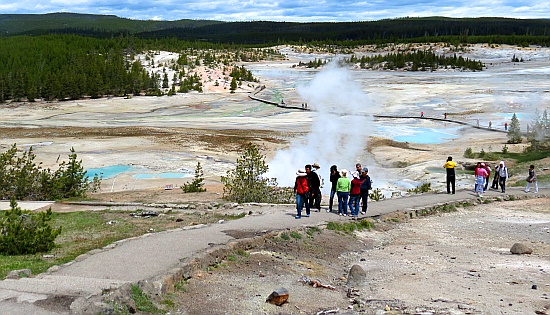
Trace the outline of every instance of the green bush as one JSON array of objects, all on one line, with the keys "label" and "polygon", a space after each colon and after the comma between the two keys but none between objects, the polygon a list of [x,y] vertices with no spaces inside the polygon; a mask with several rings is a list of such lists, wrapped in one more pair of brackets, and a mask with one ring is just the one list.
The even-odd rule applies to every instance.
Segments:
[{"label": "green bush", "polygon": [[7,255],[15,255],[34,254],[40,252],[47,252],[55,247],[54,239],[61,233],[61,227],[57,228],[52,228],[49,224],[52,215],[51,208],[44,212],[34,212],[26,210],[21,210],[13,198],[10,201],[10,209],[2,212],[0,215],[0,253]]},{"label": "green bush", "polygon": [[275,203],[286,202],[293,199],[289,195],[289,190],[281,190],[277,185],[276,179],[272,178],[265,178],[264,175],[269,169],[265,161],[265,156],[260,152],[260,148],[249,142],[244,148],[243,155],[237,159],[237,164],[235,169],[227,171],[226,176],[221,176],[221,181],[224,185],[224,197],[225,199],[241,203],[250,202],[264,202]]},{"label": "green bush", "polygon": [[77,155],[72,147],[68,162],[62,161],[55,172],[49,169],[43,169],[40,164],[34,162],[35,156],[32,147],[25,151],[20,156],[14,143],[12,147],[0,155],[0,199],[9,199],[13,197],[19,200],[54,200],[66,198],[81,198],[85,197],[87,191],[98,191],[100,183],[100,178],[96,175],[90,182],[82,166],[82,161],[77,160]]},{"label": "green bush", "polygon": [[464,157],[469,158],[475,158],[475,153],[474,155],[473,151],[471,147],[470,147],[466,148],[466,149],[464,153]]},{"label": "green bush", "polygon": [[181,188],[185,193],[196,192],[204,192],[207,190],[203,188],[204,184],[204,173],[201,166],[200,162],[197,162],[197,165],[195,171],[195,175],[193,181],[189,183],[184,183],[182,187]]},{"label": "green bush", "polygon": [[422,184],[412,189],[408,189],[407,192],[411,193],[415,193],[417,194],[429,192],[431,189],[431,183],[422,183]]},{"label": "green bush", "polygon": [[372,201],[377,201],[385,199],[385,196],[384,196],[379,188],[375,188],[372,193],[369,193],[369,199],[374,200]]}]

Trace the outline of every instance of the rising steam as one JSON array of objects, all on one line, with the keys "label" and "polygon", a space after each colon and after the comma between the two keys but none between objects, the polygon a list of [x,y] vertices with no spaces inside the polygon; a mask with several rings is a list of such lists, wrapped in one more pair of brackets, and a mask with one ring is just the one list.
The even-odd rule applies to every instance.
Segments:
[{"label": "rising steam", "polygon": [[365,165],[366,148],[368,136],[372,131],[372,117],[369,111],[373,106],[369,97],[362,89],[360,83],[353,80],[351,71],[338,66],[337,61],[333,61],[320,72],[307,84],[297,87],[297,91],[303,101],[307,103],[309,108],[313,111],[311,129],[305,138],[294,141],[287,150],[278,151],[269,165],[268,177],[277,179],[280,186],[293,186],[297,169],[316,162],[321,165],[320,173],[325,179],[325,192],[330,189],[328,179],[330,166],[335,163],[339,169],[345,168],[351,171],[355,169],[355,164],[359,162]]}]

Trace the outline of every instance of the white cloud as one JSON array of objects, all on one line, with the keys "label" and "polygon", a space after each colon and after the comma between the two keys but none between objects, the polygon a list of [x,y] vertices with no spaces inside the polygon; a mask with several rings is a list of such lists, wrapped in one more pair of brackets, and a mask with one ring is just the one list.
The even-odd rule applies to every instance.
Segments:
[{"label": "white cloud", "polygon": [[189,19],[207,19],[227,21],[242,21],[261,20],[298,22],[349,21],[363,21],[412,16],[478,17],[483,16],[522,18],[550,18],[550,3],[536,0],[490,0],[474,4],[470,1],[456,0],[446,1],[444,5],[437,1],[399,0],[375,0],[371,1],[327,0],[318,1],[306,0],[281,0],[277,1],[267,0],[232,0],[228,1],[212,0],[192,0],[188,1],[174,0],[139,1],[135,0],[54,0],[37,2],[24,0],[20,1],[1,0],[0,13],[41,14],[55,12],[67,12],[116,15],[122,17],[138,19],[162,19],[166,20]]}]

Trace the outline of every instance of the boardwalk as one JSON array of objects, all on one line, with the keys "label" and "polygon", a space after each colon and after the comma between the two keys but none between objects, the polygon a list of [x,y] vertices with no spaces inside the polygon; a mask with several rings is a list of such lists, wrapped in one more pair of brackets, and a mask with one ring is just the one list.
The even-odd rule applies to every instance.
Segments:
[{"label": "boardwalk", "polygon": [[264,86],[259,86],[255,91],[249,94],[249,98],[250,98],[257,101],[276,106],[282,108],[293,109],[309,111],[311,109],[307,108],[307,104],[305,107],[301,105],[300,106],[292,104],[287,104],[283,102],[276,102],[268,100],[258,96],[258,94],[266,89],[266,87]]},{"label": "boardwalk", "polygon": [[476,123],[476,124],[469,123],[464,121],[449,119],[445,119],[425,116],[421,117],[422,116],[388,115],[373,115],[374,118],[383,119],[414,119],[427,120],[458,124],[467,126],[478,129],[490,131],[494,132],[507,133],[507,131],[499,129],[491,128],[487,126],[481,126]]}]

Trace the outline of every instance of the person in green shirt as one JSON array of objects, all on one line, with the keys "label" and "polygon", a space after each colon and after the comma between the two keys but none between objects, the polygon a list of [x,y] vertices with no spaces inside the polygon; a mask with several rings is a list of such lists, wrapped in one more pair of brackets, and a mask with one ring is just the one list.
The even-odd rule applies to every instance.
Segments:
[{"label": "person in green shirt", "polygon": [[446,162],[443,167],[446,169],[446,176],[447,194],[451,194],[451,185],[452,187],[452,194],[455,194],[455,168],[457,164],[453,161],[451,156],[449,156]]},{"label": "person in green shirt", "polygon": [[349,178],[347,178],[347,173],[348,173],[346,169],[341,169],[341,177],[337,180],[336,190],[338,198],[338,213],[343,216],[347,216],[347,205],[350,191],[351,187],[351,182]]}]

